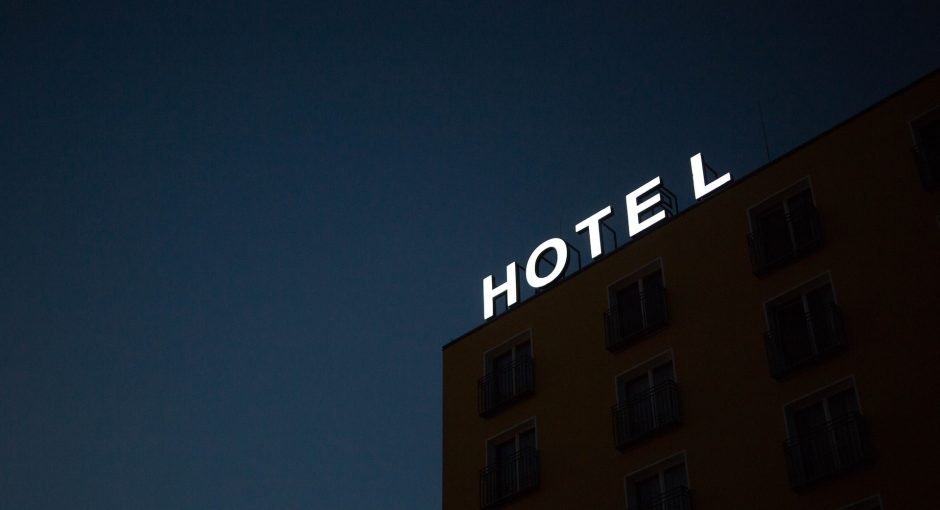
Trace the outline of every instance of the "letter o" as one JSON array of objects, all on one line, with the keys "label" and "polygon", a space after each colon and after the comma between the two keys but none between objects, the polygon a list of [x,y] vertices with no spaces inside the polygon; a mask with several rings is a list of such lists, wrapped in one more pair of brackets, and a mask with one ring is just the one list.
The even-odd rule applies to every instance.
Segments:
[{"label": "letter o", "polygon": [[[566,270],[568,262],[568,251],[566,242],[559,238],[552,238],[539,245],[532,253],[527,261],[526,270],[526,279],[528,284],[533,288],[540,288],[549,284],[559,277]],[[550,273],[544,277],[540,277],[537,273],[537,268],[538,262],[549,249],[555,250],[557,255],[556,264]]]}]

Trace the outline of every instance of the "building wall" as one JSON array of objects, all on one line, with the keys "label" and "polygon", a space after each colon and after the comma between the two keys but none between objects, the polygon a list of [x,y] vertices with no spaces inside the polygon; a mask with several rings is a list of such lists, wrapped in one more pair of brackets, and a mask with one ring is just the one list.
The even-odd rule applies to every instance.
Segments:
[{"label": "building wall", "polygon": [[[879,493],[886,508],[919,508],[932,499],[938,469],[931,461],[940,451],[940,377],[937,373],[940,356],[940,191],[927,192],[918,178],[911,151],[910,121],[940,103],[940,73],[935,73],[649,231],[584,270],[445,346],[443,353],[443,503],[447,510],[480,508],[479,471],[484,467],[486,438],[535,416],[541,472],[539,488],[505,506],[512,508],[625,508],[624,475],[684,450],[694,508],[833,509]],[[783,405],[846,377],[854,378],[872,449],[872,461],[862,468],[796,493],[790,486],[782,446],[787,434]],[[847,347],[832,358],[778,380],[770,377],[763,335],[768,328],[763,303],[824,272],[829,274],[844,319]],[[823,231],[822,248],[761,278],[753,275],[747,247],[748,209],[805,177],[810,180]],[[671,348],[681,399],[681,425],[619,452],[613,445],[610,407],[616,403],[615,377],[627,369]],[[615,281],[660,258],[671,313],[668,327],[613,354],[606,349],[603,313],[609,307],[608,287]],[[531,330],[536,386],[535,393],[488,418],[477,414],[477,380],[484,375],[484,353],[525,330]]]}]

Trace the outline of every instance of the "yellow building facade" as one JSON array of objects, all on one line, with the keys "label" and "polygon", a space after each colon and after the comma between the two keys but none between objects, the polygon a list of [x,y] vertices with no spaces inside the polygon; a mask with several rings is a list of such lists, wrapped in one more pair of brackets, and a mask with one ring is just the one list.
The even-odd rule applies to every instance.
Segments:
[{"label": "yellow building facade", "polygon": [[940,205],[937,183],[940,140],[940,73],[935,72],[725,188],[544,291],[443,346],[443,507],[448,510],[488,508],[664,510],[940,508],[935,491],[940,469],[934,461],[940,451]]}]

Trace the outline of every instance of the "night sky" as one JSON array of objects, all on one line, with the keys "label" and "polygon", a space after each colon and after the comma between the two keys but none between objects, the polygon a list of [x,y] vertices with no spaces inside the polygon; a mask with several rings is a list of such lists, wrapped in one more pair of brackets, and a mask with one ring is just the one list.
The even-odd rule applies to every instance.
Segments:
[{"label": "night sky", "polygon": [[0,509],[415,509],[441,506],[441,345],[482,322],[482,278],[526,259],[539,242],[561,235],[587,255],[587,239],[574,233],[574,224],[609,204],[615,209],[610,224],[625,241],[624,194],[659,175],[685,208],[693,201],[688,157],[700,151],[711,166],[740,178],[767,161],[759,113],[762,109],[771,157],[780,155],[940,65],[940,2],[855,2],[823,7],[814,2],[684,4],[621,2],[308,2],[277,6],[203,2],[113,3],[3,1],[0,15]]}]

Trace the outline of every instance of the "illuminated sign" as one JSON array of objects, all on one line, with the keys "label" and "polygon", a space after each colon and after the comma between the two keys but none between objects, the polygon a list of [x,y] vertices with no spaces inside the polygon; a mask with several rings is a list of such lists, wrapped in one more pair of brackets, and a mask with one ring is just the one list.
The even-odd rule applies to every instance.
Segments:
[{"label": "illuminated sign", "polygon": [[[661,179],[657,176],[625,196],[628,235],[632,237],[668,218],[662,194],[668,192],[662,187]],[[526,282],[533,290],[543,288],[565,274],[569,261],[569,245],[562,238],[552,238],[540,244],[531,254],[524,269]],[[490,319],[494,314],[494,303],[499,296],[505,295],[507,309],[519,301],[520,280],[515,260],[506,266],[504,283],[494,287],[493,274],[483,279],[483,319]],[[730,172],[715,178],[709,183],[705,182],[705,166],[700,153],[690,158],[693,187],[696,200],[703,198],[731,181]],[[580,233],[587,229],[592,260],[603,254],[601,227],[603,220],[614,213],[609,205],[576,224],[575,232]],[[538,274],[539,262],[553,251],[555,262],[550,272],[543,276]]]}]

